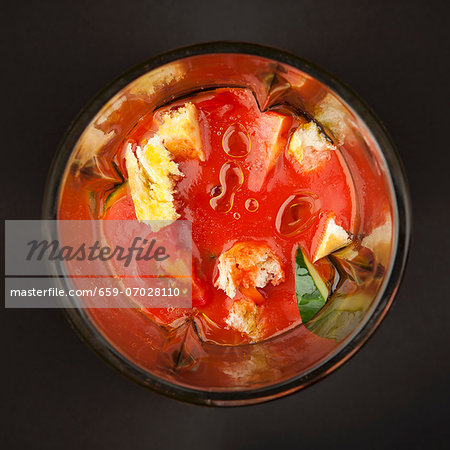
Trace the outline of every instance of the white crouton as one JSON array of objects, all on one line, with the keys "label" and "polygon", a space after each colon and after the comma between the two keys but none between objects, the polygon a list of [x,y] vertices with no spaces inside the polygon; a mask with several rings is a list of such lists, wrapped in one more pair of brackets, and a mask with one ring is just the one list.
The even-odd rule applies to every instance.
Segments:
[{"label": "white crouton", "polygon": [[186,103],[183,107],[169,111],[162,115],[162,121],[157,133],[161,138],[164,145],[176,159],[197,159],[201,161],[205,161],[205,156],[202,143],[197,109],[193,103]]},{"label": "white crouton", "polygon": [[313,262],[314,262],[349,244],[351,241],[349,234],[340,226],[336,224],[333,216],[328,217],[323,230],[321,234],[317,248],[313,255]]},{"label": "white crouton", "polygon": [[230,361],[227,360],[223,362],[223,372],[231,378],[231,382],[237,383],[241,386],[246,384],[251,385],[257,382],[266,382],[269,380],[273,382],[282,378],[282,372],[277,361],[277,355],[272,353],[266,346],[250,346],[240,357]]},{"label": "white crouton", "polygon": [[392,224],[389,217],[384,224],[372,230],[370,234],[364,237],[361,243],[363,247],[366,247],[373,251],[373,252],[380,263],[386,266],[388,262],[391,250],[392,243],[394,238],[393,235]]},{"label": "white crouton", "polygon": [[146,73],[129,84],[126,88],[132,95],[147,98],[151,98],[156,93],[164,92],[164,89],[175,84],[185,78],[187,71],[186,64],[180,61],[176,61],[159,67]]},{"label": "white crouton", "polygon": [[323,99],[316,105],[314,112],[314,117],[319,121],[321,125],[328,129],[339,144],[343,144],[345,140],[352,138],[353,134],[351,130],[354,125],[356,127],[355,120],[350,112],[338,98],[333,94],[327,93]]},{"label": "white crouton", "polygon": [[257,306],[252,300],[245,298],[234,301],[230,309],[229,314],[225,321],[230,327],[249,337],[253,341],[257,341],[260,337],[262,333],[263,323],[260,312],[261,307]]},{"label": "white crouton", "polygon": [[137,147],[135,155],[130,144],[126,151],[126,165],[128,173],[128,180],[137,218],[141,221],[152,220],[176,220],[179,216],[175,208],[173,196],[176,178],[184,175],[179,171],[178,166],[172,159],[170,154],[162,144],[158,136],[153,136],[143,148]]},{"label": "white crouton", "polygon": [[218,265],[219,275],[216,281],[215,286],[220,289],[224,290],[230,298],[235,298],[237,288],[264,288],[270,281],[273,285],[277,285],[284,281],[284,273],[279,259],[270,248],[269,246],[263,243],[258,243],[249,241],[236,243],[232,248],[220,255]]},{"label": "white crouton", "polygon": [[320,131],[316,124],[312,121],[298,127],[291,137],[288,147],[288,154],[296,160],[304,172],[309,172],[320,166],[330,158],[330,151],[334,150],[335,148]]}]

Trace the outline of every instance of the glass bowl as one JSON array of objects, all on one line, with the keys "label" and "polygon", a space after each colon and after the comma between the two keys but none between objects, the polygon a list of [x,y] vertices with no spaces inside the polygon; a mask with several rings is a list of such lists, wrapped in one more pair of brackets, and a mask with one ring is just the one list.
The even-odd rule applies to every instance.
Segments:
[{"label": "glass bowl", "polygon": [[[146,113],[172,100],[200,91],[225,86],[246,87],[251,89],[260,105],[267,104],[281,92],[286,93],[306,117],[315,117],[338,143],[348,163],[358,165],[358,158],[368,158],[371,162],[371,173],[353,179],[360,207],[364,209],[362,191],[376,179],[384,193],[382,204],[372,209],[384,211],[383,221],[366,206],[366,214],[362,216],[360,228],[366,230],[365,241],[383,267],[383,272],[370,287],[326,305],[307,326],[302,324],[260,343],[235,346],[217,345],[202,341],[191,326],[180,335],[157,325],[133,309],[123,309],[119,320],[113,320],[114,314],[73,307],[65,308],[68,319],[85,342],[113,367],[132,380],[150,389],[177,399],[203,405],[228,406],[253,404],[277,398],[304,388],[329,374],[350,358],[370,337],[388,311],[397,292],[405,266],[409,247],[411,222],[409,197],[405,174],[393,144],[386,131],[369,107],[352,91],[330,74],[301,58],[276,49],[245,43],[216,42],[182,48],[154,57],[130,70],[111,83],[88,104],[72,124],[58,150],[49,173],[43,207],[43,219],[57,219],[63,186],[72,182],[72,175],[83,169],[94,176],[104,177],[109,155],[135,122]],[[119,339],[121,326],[134,331]]]}]

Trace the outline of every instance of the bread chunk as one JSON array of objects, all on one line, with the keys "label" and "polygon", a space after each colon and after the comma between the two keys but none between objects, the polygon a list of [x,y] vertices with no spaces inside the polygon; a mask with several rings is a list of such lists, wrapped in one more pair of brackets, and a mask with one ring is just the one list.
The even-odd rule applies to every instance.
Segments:
[{"label": "bread chunk", "polygon": [[234,298],[238,288],[263,288],[270,282],[275,286],[283,282],[285,277],[280,260],[267,244],[249,241],[245,241],[234,244],[232,248],[220,255],[218,265],[219,275],[216,281],[215,286],[220,289],[224,290],[230,298]]},{"label": "bread chunk", "polygon": [[197,107],[188,101],[184,106],[177,109],[169,111],[163,114],[161,120],[161,124],[157,132],[168,151],[173,155],[175,159],[197,159],[201,161],[205,161],[205,156],[202,143]]},{"label": "bread chunk", "polygon": [[330,159],[330,154],[335,148],[326,138],[313,121],[303,124],[301,124],[292,135],[288,147],[288,155],[292,157],[300,166],[304,172],[309,172],[320,166]]},{"label": "bread chunk", "polygon": [[385,266],[388,264],[393,239],[393,235],[392,224],[390,218],[388,217],[385,222],[385,223],[372,230],[370,234],[363,238],[361,243],[363,247],[366,247],[373,251],[378,261]]},{"label": "bread chunk", "polygon": [[243,298],[233,302],[233,303],[228,316],[225,321],[230,327],[249,337],[252,341],[256,341],[260,338],[264,324],[261,318],[260,307],[255,304],[251,299]]},{"label": "bread chunk", "polygon": [[179,217],[174,204],[174,195],[175,182],[177,178],[183,176],[167,149],[163,145],[159,137],[155,136],[148,140],[146,145],[142,148],[138,146],[135,154],[130,144],[126,151],[126,163],[131,194],[135,209],[136,215],[139,221],[154,220],[175,220]]}]

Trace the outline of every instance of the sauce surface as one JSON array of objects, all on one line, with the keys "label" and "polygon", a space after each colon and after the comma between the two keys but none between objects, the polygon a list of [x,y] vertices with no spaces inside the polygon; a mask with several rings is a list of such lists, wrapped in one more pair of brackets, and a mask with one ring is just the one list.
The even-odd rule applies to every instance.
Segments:
[{"label": "sauce surface", "polygon": [[[249,341],[247,337],[229,327],[225,322],[233,300],[212,285],[217,277],[217,258],[238,241],[266,242],[281,260],[285,274],[285,281],[277,286],[268,285],[259,291],[264,298],[261,315],[265,323],[263,338],[267,338],[301,322],[295,293],[294,266],[296,248],[300,246],[310,254],[319,228],[330,214],[334,214],[339,225],[350,231],[354,225],[355,207],[352,197],[351,182],[338,151],[331,152],[328,160],[312,171],[305,173],[296,161],[286,154],[286,146],[290,136],[298,124],[294,118],[273,112],[261,113],[251,92],[243,89],[221,89],[212,93],[204,94],[188,99],[197,106],[206,160],[202,162],[197,160],[177,161],[184,176],[176,185],[176,202],[181,218],[192,221],[194,287],[193,285],[193,310],[148,309],[143,312],[165,326],[193,315],[201,339],[218,343],[237,344]],[[139,145],[154,133],[158,117],[168,109],[166,108],[141,120],[128,136],[123,148],[131,143]],[[106,213],[105,219],[136,219],[133,202],[126,188]],[[267,152],[275,145],[281,147],[272,167],[268,167]],[[331,276],[325,263],[322,274]]]}]

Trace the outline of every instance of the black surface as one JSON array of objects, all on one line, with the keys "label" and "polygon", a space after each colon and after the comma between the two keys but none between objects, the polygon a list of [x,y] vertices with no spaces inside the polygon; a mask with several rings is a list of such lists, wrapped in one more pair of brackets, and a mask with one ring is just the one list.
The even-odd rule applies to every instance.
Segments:
[{"label": "black surface", "polygon": [[449,160],[448,18],[450,11],[447,1],[230,1],[139,1],[66,2],[54,1],[1,3],[1,59],[2,213],[4,219],[39,219],[45,178],[52,156],[70,121],[95,93],[124,70],[161,51],[197,42],[228,39],[249,41],[276,46],[308,58],[335,74],[359,93],[381,117],[396,142],[409,176],[414,212],[414,240],[408,270],[395,305],[375,335],[353,359],[328,378],[300,393],[271,403],[236,409],[210,409],[182,404],[143,390],[111,370],[83,345],[57,310],[2,310],[1,421],[0,448],[93,448],[97,449],[134,448],[260,449],[265,448],[448,448],[449,431],[450,371],[449,337],[450,301],[448,290],[449,268]]}]

